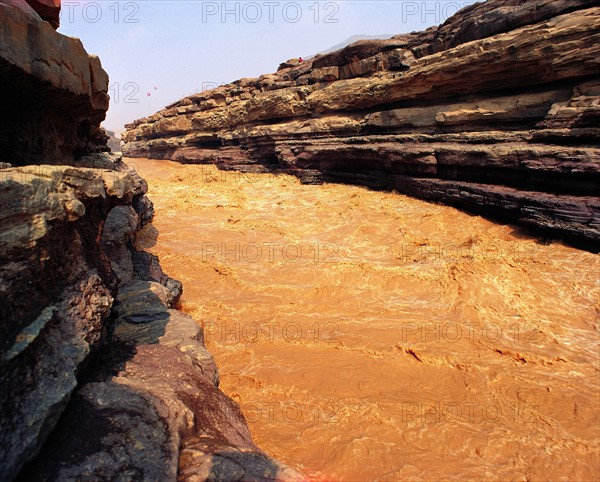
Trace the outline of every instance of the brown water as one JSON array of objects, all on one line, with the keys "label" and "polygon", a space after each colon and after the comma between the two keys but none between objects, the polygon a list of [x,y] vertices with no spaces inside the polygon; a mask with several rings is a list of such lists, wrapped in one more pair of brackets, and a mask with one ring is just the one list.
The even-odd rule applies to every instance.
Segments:
[{"label": "brown water", "polygon": [[241,405],[257,443],[270,454],[303,471],[315,480],[597,480],[600,469],[599,257],[557,243],[543,244],[513,226],[501,225],[459,211],[402,196],[343,185],[303,186],[293,177],[220,172],[212,166],[186,166],[166,161],[137,160],[132,161],[150,184],[150,196],[158,209],[153,228],[147,229],[137,242],[159,256],[166,272],[184,282],[183,308],[205,326],[207,343],[220,369],[222,390]]}]

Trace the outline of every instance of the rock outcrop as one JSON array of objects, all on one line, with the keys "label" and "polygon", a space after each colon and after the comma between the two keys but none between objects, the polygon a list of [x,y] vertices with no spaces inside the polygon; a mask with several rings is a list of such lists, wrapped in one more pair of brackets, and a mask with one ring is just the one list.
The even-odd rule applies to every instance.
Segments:
[{"label": "rock outcrop", "polygon": [[284,62],[276,73],[240,81],[186,98],[151,116],[131,123],[123,136],[125,156],[165,159],[194,163],[214,163],[224,169],[251,171],[281,170],[298,175],[304,182],[315,183],[326,181],[358,183],[382,189],[392,189],[424,199],[446,203],[469,211],[526,225],[551,235],[597,250],[600,240],[600,202],[598,198],[600,151],[600,2],[596,0],[490,0],[464,8],[442,25],[422,32],[398,35],[390,39],[360,41],[343,49],[300,62]]},{"label": "rock outcrop", "polygon": [[3,426],[0,449],[3,480],[12,478],[26,461],[35,455],[58,420],[78,384],[77,378],[105,337],[117,280],[99,242],[106,214],[143,194],[138,177],[116,171],[40,165],[0,170],[0,224],[2,339],[0,414]]},{"label": "rock outcrop", "polygon": [[99,126],[108,105],[108,77],[97,58],[88,56],[79,41],[60,35],[23,2],[0,3],[0,83],[3,101],[0,123],[0,175],[0,316],[0,480],[175,480],[181,472],[189,479],[304,480],[301,475],[266,456],[253,442],[240,409],[218,389],[218,371],[204,344],[202,331],[195,321],[176,310],[183,286],[163,272],[157,258],[134,247],[138,231],[152,221],[153,205],[146,195],[147,183],[118,156],[103,152],[105,137]]},{"label": "rock outcrop", "polygon": [[2,161],[17,166],[32,164],[75,164],[78,158],[87,153],[108,151],[106,144],[107,137],[100,127],[109,104],[108,87],[108,77],[98,57],[87,54],[80,40],[56,33],[50,24],[44,21],[23,1],[7,2],[3,0],[0,4],[0,88],[2,103],[0,114],[0,149]]}]

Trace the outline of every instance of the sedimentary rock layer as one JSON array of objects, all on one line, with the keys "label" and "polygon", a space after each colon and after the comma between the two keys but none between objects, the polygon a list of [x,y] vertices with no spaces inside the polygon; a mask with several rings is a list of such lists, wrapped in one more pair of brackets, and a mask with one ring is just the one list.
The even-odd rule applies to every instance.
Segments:
[{"label": "sedimentary rock layer", "polygon": [[131,123],[123,137],[125,155],[201,163],[214,163],[223,168],[255,171],[279,169],[298,175],[305,182],[333,181],[366,184],[450,204],[472,211],[514,221],[596,248],[600,239],[600,203],[598,199],[600,142],[600,1],[490,0],[464,9],[439,27],[382,40],[360,41],[343,49],[299,63],[292,60],[281,65],[277,73],[240,81],[186,98],[149,117]]},{"label": "sedimentary rock layer", "polygon": [[57,33],[50,24],[44,21],[23,1],[4,3],[0,3],[0,98],[2,106],[0,110],[0,162],[7,162],[15,165],[38,164],[73,164],[77,158],[85,153],[107,151],[105,134],[100,128],[100,123],[104,120],[109,101],[108,90],[108,76],[102,68],[99,57],[88,55],[79,39],[68,37]]}]

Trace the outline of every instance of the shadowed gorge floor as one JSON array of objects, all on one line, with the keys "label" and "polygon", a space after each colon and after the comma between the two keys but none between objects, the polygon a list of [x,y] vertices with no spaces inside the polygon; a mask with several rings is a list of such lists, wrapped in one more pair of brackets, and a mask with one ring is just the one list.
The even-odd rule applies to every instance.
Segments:
[{"label": "shadowed gorge floor", "polygon": [[155,222],[140,233],[136,243],[159,256],[165,271],[184,283],[183,309],[204,325],[207,346],[220,368],[222,390],[240,404],[259,447],[317,480],[455,480],[474,479],[517,480],[595,480],[600,469],[598,407],[600,402],[599,335],[599,256],[556,243],[545,243],[512,226],[498,224],[456,210],[399,195],[343,185],[305,186],[293,177],[219,171],[213,166],[136,159],[130,161],[150,185],[149,195],[156,205]]}]

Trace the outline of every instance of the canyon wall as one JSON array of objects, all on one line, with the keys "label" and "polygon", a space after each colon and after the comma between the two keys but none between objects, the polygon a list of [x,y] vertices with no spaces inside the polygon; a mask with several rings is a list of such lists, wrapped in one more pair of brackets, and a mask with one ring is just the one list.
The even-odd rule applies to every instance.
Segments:
[{"label": "canyon wall", "polygon": [[123,136],[125,156],[175,160],[190,163],[213,163],[222,168],[256,172],[279,171],[295,174],[305,183],[335,182],[356,183],[379,189],[389,189],[535,228],[545,234],[597,250],[600,242],[600,202],[598,198],[600,150],[600,0],[490,0],[464,8],[442,25],[422,32],[398,35],[390,39],[360,41],[343,49],[303,61],[293,60],[281,64],[277,72],[254,79],[242,79],[213,90],[189,96],[151,116],[129,124]]},{"label": "canyon wall", "polygon": [[[176,310],[182,291],[182,284],[163,273],[157,258],[134,247],[138,230],[152,222],[153,205],[146,196],[147,183],[117,156],[106,152],[106,137],[100,127],[108,105],[108,77],[97,57],[89,56],[79,40],[63,36],[23,1],[0,2],[0,241],[0,480],[176,480],[179,473],[192,480],[227,479],[302,480],[302,476],[267,456],[254,444],[239,407],[218,389],[219,376],[213,359],[204,347],[203,333],[195,321]],[[60,4],[55,0],[33,1],[36,7]]]}]

